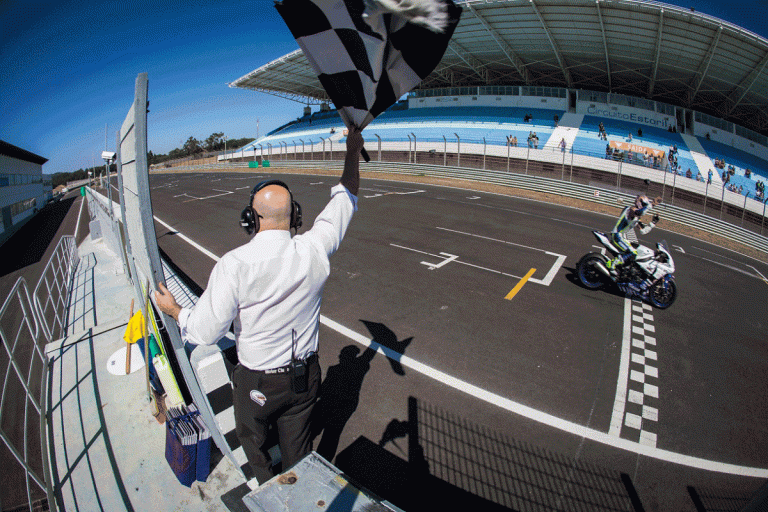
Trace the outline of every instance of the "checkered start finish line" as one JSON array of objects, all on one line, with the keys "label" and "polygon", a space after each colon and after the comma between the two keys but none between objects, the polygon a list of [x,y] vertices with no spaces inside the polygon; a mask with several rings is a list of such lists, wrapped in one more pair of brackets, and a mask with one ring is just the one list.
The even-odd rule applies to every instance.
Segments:
[{"label": "checkered start finish line", "polygon": [[276,8],[304,53],[347,127],[355,126],[362,129],[376,117],[415,87],[433,71],[442,58],[463,10],[450,0],[424,0],[420,2],[405,2],[400,12],[394,13],[400,3],[396,0],[284,0],[276,3]]}]

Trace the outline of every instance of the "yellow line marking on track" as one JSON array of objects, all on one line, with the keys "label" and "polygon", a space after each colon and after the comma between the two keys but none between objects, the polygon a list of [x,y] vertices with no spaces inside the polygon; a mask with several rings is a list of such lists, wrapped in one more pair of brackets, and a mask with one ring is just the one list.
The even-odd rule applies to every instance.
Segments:
[{"label": "yellow line marking on track", "polygon": [[535,272],[536,270],[535,268],[531,268],[528,272],[518,283],[505,297],[506,300],[512,300],[515,296],[520,290],[523,286]]}]

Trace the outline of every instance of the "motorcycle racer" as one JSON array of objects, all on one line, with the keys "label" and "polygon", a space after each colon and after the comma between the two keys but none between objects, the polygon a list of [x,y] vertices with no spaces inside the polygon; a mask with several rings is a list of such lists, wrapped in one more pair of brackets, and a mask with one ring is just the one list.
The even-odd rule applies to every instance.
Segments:
[{"label": "motorcycle racer", "polygon": [[661,198],[657,197],[652,202],[646,195],[638,195],[633,203],[624,209],[620,215],[614,228],[611,234],[611,240],[620,252],[614,259],[607,261],[606,266],[610,272],[616,274],[616,270],[617,266],[633,262],[637,256],[637,252],[626,237],[626,233],[633,229],[639,225],[641,234],[646,234],[651,231],[659,221],[659,215],[653,215],[652,220],[648,225],[640,222],[640,218],[653,207],[661,203]]}]

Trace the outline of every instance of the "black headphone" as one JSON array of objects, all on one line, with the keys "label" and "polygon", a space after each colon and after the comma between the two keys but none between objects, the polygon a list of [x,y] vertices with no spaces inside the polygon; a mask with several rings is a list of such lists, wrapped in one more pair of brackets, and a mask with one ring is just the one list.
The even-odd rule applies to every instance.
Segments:
[{"label": "black headphone", "polygon": [[249,235],[259,231],[260,227],[259,217],[263,217],[257,213],[253,207],[253,199],[258,192],[269,185],[278,185],[288,190],[291,202],[291,207],[290,228],[297,230],[302,226],[302,215],[300,203],[294,201],[292,193],[287,185],[283,182],[279,180],[274,179],[260,182],[252,189],[248,205],[241,212],[240,224]]}]

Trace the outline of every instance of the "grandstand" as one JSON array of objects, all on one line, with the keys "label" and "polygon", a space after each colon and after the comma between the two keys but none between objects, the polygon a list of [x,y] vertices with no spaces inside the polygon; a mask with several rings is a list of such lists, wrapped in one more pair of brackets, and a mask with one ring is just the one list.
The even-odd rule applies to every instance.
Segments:
[{"label": "grandstand", "polygon": [[[576,166],[608,173],[644,176],[666,188],[668,181],[690,192],[692,205],[703,202],[694,195],[714,196],[746,207],[755,199],[758,183],[768,181],[768,40],[713,16],[657,2],[566,0],[519,2],[457,1],[464,11],[442,61],[420,86],[366,127],[367,147],[374,145],[387,161],[425,161],[426,154],[444,153],[443,161],[527,171],[531,166],[555,172],[552,163],[569,161],[572,175]],[[232,82],[230,86],[263,92],[295,100],[304,106],[304,115],[274,130],[237,153],[239,159],[326,159],[344,148],[344,126],[300,49],[262,66]],[[735,167],[727,183],[742,188],[742,199],[714,189],[722,186],[722,170],[714,166],[717,159]],[[598,124],[605,126],[606,141],[599,136]],[[645,153],[658,155],[656,161],[643,159]],[[508,140],[517,137],[517,148],[509,148]],[[320,112],[309,113],[310,105],[320,105]],[[537,135],[538,143],[528,143],[531,132]],[[705,182],[711,169],[713,189]],[[676,156],[676,165],[670,165],[670,150]],[[749,207],[757,213],[764,204]],[[566,148],[559,160],[563,138]],[[650,171],[654,164],[663,174]],[[607,160],[606,146],[613,148]],[[597,181],[610,182],[604,175]]]}]

